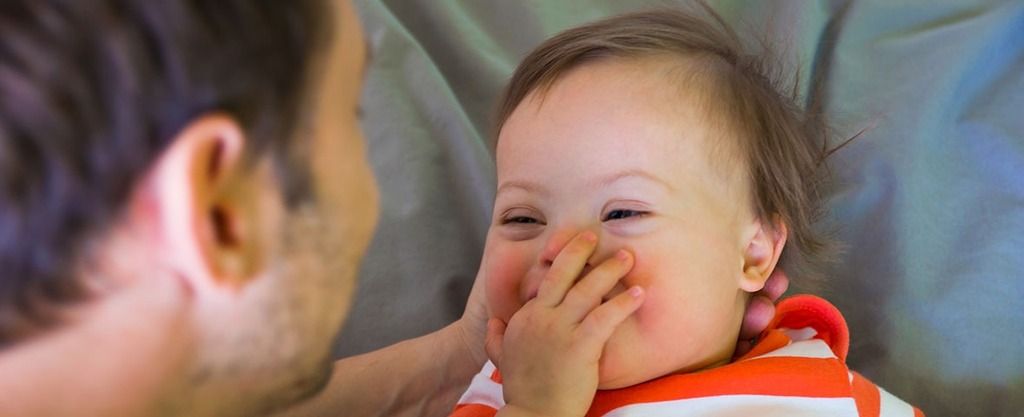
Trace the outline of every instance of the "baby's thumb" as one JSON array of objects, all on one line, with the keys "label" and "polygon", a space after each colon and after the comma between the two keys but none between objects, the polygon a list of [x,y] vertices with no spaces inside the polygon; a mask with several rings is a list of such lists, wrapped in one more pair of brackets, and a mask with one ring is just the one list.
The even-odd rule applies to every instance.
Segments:
[{"label": "baby's thumb", "polygon": [[502,355],[502,347],[504,335],[506,329],[506,325],[502,320],[495,318],[491,318],[487,324],[487,333],[485,339],[485,348],[487,355],[491,362],[498,366]]}]

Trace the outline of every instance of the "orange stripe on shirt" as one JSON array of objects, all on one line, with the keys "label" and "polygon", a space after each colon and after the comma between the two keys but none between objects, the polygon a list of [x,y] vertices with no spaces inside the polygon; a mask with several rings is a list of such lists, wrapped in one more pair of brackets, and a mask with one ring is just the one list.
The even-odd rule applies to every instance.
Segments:
[{"label": "orange stripe on shirt", "polygon": [[[620,407],[641,403],[653,403],[733,395],[752,395],[811,398],[852,398],[860,416],[878,417],[881,412],[881,394],[879,388],[858,373],[850,373],[844,363],[849,346],[849,337],[845,321],[837,309],[826,301],[812,296],[798,296],[783,301],[777,308],[777,315],[751,352],[729,365],[690,374],[671,375],[618,390],[598,391],[587,417],[600,416]],[[811,351],[801,349],[780,351],[793,343],[806,343],[791,340],[789,334],[779,328],[802,329],[814,328],[816,343],[825,343],[837,358],[800,356]],[[480,404],[460,404],[452,415],[458,417],[493,417],[497,411],[488,406]],[[488,375],[490,380],[501,384],[501,374],[495,370]],[[783,352],[777,356],[759,357],[775,351]],[[919,409],[914,408],[914,417],[925,416]]]},{"label": "orange stripe on shirt", "polygon": [[827,301],[816,296],[805,294],[801,294],[783,300],[776,306],[776,316],[768,326],[769,332],[773,329],[782,328],[798,329],[806,327],[814,328],[817,332],[815,338],[823,340],[840,360],[845,363],[849,347],[849,334],[847,325],[841,313],[837,308]]},{"label": "orange stripe on shirt", "polygon": [[612,410],[629,404],[666,401],[724,395],[763,395],[838,398],[850,396],[847,368],[835,358],[770,357],[750,360],[731,366],[725,366],[701,372],[666,376],[649,382],[617,390],[599,391],[596,395],[588,416],[600,416]]},{"label": "orange stripe on shirt", "polygon": [[857,406],[859,417],[879,417],[880,411],[880,395],[877,387],[857,372],[852,372],[853,379],[851,384],[854,399]]},{"label": "orange stripe on shirt", "polygon": [[458,404],[450,415],[450,417],[492,417],[496,415],[497,411],[492,407],[480,404]]},{"label": "orange stripe on shirt", "polygon": [[749,352],[748,352],[736,360],[740,361],[763,355],[782,348],[790,344],[791,340],[785,333],[779,330],[773,329],[761,335],[758,341]]}]

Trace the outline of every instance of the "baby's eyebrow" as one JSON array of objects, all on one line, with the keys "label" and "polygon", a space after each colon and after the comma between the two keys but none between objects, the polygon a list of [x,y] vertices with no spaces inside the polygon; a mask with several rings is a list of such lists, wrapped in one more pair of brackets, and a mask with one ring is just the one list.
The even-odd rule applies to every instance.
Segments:
[{"label": "baby's eyebrow", "polygon": [[504,191],[507,191],[511,189],[520,189],[527,192],[539,194],[546,196],[550,194],[549,190],[541,184],[530,181],[518,181],[515,180],[503,182],[497,189],[496,194],[500,194]]},{"label": "baby's eyebrow", "polygon": [[674,191],[676,189],[671,184],[655,175],[642,169],[629,169],[624,171],[618,172],[596,180],[590,185],[597,187],[605,187],[624,179],[633,178],[642,178],[658,184],[670,191]]}]

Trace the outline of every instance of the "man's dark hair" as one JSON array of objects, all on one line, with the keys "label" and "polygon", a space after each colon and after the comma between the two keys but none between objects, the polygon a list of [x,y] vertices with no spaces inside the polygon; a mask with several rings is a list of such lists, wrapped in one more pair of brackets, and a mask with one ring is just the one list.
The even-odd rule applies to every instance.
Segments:
[{"label": "man's dark hair", "polygon": [[303,106],[312,67],[330,28],[328,7],[322,0],[7,0],[0,3],[0,348],[58,323],[55,307],[82,300],[87,295],[75,270],[87,239],[108,229],[127,202],[131,189],[180,130],[203,113],[224,112],[235,118],[248,135],[248,161],[255,155],[274,154],[280,169],[290,150],[289,142]]}]

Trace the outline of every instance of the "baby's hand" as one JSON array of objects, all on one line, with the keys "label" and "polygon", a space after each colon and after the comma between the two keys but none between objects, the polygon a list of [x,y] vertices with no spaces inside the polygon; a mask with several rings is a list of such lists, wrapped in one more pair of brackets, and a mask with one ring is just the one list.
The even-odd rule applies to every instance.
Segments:
[{"label": "baby's hand", "polygon": [[602,299],[632,267],[633,259],[630,253],[622,251],[599,265],[577,281],[596,245],[596,236],[591,232],[584,232],[573,239],[558,255],[540,286],[536,297],[528,302],[506,324],[495,318],[489,322],[486,348],[489,356],[501,372],[506,407],[499,411],[498,416],[583,416],[590,407],[598,386],[598,363],[605,344],[617,326],[642,304],[644,293],[640,287],[633,287],[602,304]]}]

